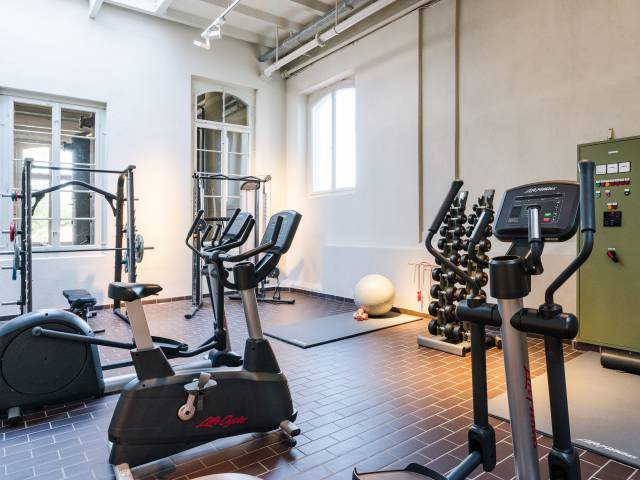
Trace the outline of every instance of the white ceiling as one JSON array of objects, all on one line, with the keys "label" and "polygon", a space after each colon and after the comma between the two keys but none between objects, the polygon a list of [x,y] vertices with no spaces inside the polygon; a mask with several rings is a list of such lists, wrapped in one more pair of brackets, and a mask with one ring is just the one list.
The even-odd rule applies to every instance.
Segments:
[{"label": "white ceiling", "polygon": [[[223,35],[270,47],[275,46],[276,27],[278,31],[280,40],[298,31],[308,24],[334,8],[336,0],[242,0],[226,17],[226,22],[222,29]],[[232,0],[89,0],[90,16],[98,16],[100,7],[103,3],[107,3],[134,10],[203,29],[209,25],[229,4]]]}]

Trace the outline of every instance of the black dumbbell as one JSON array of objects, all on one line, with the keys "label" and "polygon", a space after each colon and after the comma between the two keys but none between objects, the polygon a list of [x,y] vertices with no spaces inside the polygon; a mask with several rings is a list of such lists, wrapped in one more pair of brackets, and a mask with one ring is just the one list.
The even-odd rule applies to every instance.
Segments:
[{"label": "black dumbbell", "polygon": [[468,223],[474,226],[477,221],[477,217],[478,218],[477,214],[473,213],[468,216]]},{"label": "black dumbbell", "polygon": [[428,326],[428,330],[431,335],[437,336],[438,334],[438,321],[433,319],[429,321]]},{"label": "black dumbbell", "polygon": [[432,285],[430,289],[430,296],[435,299],[439,298],[438,297],[438,295],[441,290],[441,289],[440,285],[436,284],[434,285]]},{"label": "black dumbbell", "polygon": [[442,269],[438,267],[431,269],[431,277],[434,281],[438,281],[439,283],[442,273]]},{"label": "black dumbbell", "polygon": [[460,265],[464,267],[465,268],[467,268],[469,263],[469,255],[465,253],[460,258]]},{"label": "black dumbbell", "polygon": [[447,242],[445,238],[439,238],[437,242],[437,246],[439,250],[444,250],[447,244]]},{"label": "black dumbbell", "polygon": [[444,307],[443,314],[446,320],[449,321],[455,321],[457,320],[456,309],[456,305],[452,304],[451,305],[447,305]]},{"label": "black dumbbell", "polygon": [[433,301],[429,303],[428,308],[428,312],[431,316],[436,317],[437,317],[439,308],[440,308],[440,304],[436,301]]},{"label": "black dumbbell", "polygon": [[456,292],[456,288],[454,287],[449,287],[443,292],[444,297],[448,303],[453,302],[455,298]]},{"label": "black dumbbell", "polygon": [[482,287],[487,285],[488,281],[488,274],[485,272],[479,272],[475,274],[474,278],[478,285]]},{"label": "black dumbbell", "polygon": [[487,237],[479,242],[478,247],[479,251],[484,253],[488,252],[491,248],[492,246],[491,242]]},{"label": "black dumbbell", "polygon": [[460,265],[460,255],[457,253],[452,253],[449,257],[449,261],[455,265],[457,266]]}]

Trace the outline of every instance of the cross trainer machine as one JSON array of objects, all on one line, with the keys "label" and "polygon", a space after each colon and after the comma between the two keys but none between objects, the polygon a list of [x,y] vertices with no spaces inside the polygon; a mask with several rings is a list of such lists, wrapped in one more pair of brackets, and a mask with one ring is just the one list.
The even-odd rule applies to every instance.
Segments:
[{"label": "cross trainer machine", "polygon": [[[160,291],[160,285],[110,283],[109,296],[126,302],[137,347],[131,353],[138,378],[124,388],[116,406],[109,428],[109,439],[113,444],[110,455],[110,463],[118,468],[123,464],[134,467],[198,446],[216,439],[247,433],[280,430],[291,445],[295,445],[295,437],[301,431],[293,424],[298,413],[294,410],[286,377],[282,373],[268,340],[263,336],[254,289],[289,248],[301,218],[300,214],[291,210],[277,213],[270,219],[260,244],[257,248],[235,255],[219,252],[210,253],[223,285],[240,291],[249,337],[246,342],[243,367],[217,370],[190,370],[176,373],[162,351],[153,341],[150,335],[141,300]],[[261,253],[265,254],[259,267],[247,260]],[[229,280],[224,262],[233,263],[233,283]]]},{"label": "cross trainer machine", "polygon": [[[121,342],[96,337],[88,324],[79,317],[67,311],[55,310],[45,310],[24,314],[0,326],[0,411],[6,411],[8,419],[13,424],[22,418],[23,412],[40,409],[47,405],[85,398],[98,397],[121,390],[136,375],[126,374],[104,378],[103,371],[132,366],[131,360],[101,365],[97,345],[129,350],[136,348],[135,342]],[[223,315],[214,317],[214,335],[192,350],[187,344],[165,337],[152,337],[167,358],[192,358],[209,351],[207,357],[175,367],[179,369],[235,366],[242,362],[241,358],[231,350]],[[208,247],[210,254],[216,251],[225,253],[245,242],[251,230],[252,218],[237,210],[216,245]],[[197,220],[190,229],[196,229]]]},{"label": "cross trainer machine", "polygon": [[[554,302],[554,294],[584,263],[591,254],[595,229],[594,200],[594,163],[585,159],[578,164],[580,182],[553,181],[530,184],[508,190],[503,196],[494,226],[494,234],[499,240],[512,242],[507,255],[493,258],[490,262],[490,294],[499,300],[497,305],[488,303],[482,298],[478,284],[433,248],[431,241],[455,196],[462,186],[462,181],[454,181],[446,199],[428,233],[426,242],[427,248],[439,261],[449,266],[471,286],[472,294],[459,304],[457,312],[461,319],[471,323],[472,348],[472,370],[474,422],[469,432],[469,454],[460,464],[445,475],[415,463],[400,471],[361,473],[354,469],[353,480],[418,480],[422,478],[438,480],[461,480],[467,478],[479,465],[487,472],[495,467],[495,435],[488,421],[486,391],[486,356],[484,350],[484,325],[501,325],[507,390],[517,480],[540,480],[540,472],[526,333],[536,333],[544,336],[552,423],[553,443],[548,458],[550,480],[581,480],[579,456],[571,441],[562,340],[571,340],[578,334],[579,322],[575,315],[562,312],[563,308]],[[582,234],[578,256],[547,286],[544,303],[537,309],[523,308],[523,300],[531,291],[531,276],[541,274],[543,270],[541,258],[545,242],[564,242],[573,237],[579,226]],[[480,216],[469,242],[468,252],[474,261],[483,260],[475,257],[475,245],[490,222],[490,212]]]},{"label": "cross trainer machine", "polygon": [[[236,209],[224,228],[218,223],[210,241],[208,239],[213,227],[203,220],[204,210],[200,210],[185,240],[185,244],[198,258],[202,259],[214,317],[214,328],[215,334],[212,340],[215,342],[214,350],[210,351],[209,358],[213,367],[224,366],[234,367],[242,365],[242,357],[231,350],[231,346],[228,336],[228,327],[224,307],[224,286],[220,277],[221,272],[217,265],[212,261],[214,251],[228,252],[234,248],[242,246],[247,240],[255,224],[254,218],[248,213]],[[193,238],[193,244],[189,242]],[[222,272],[227,273],[223,268]],[[200,244],[200,248],[195,247]]]}]

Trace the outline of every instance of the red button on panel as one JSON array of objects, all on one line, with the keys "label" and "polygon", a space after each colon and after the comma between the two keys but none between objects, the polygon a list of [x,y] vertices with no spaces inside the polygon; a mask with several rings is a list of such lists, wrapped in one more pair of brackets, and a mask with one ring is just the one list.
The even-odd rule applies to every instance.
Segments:
[{"label": "red button on panel", "polygon": [[545,223],[547,223],[551,221],[551,219],[549,218],[544,218],[543,221]]}]

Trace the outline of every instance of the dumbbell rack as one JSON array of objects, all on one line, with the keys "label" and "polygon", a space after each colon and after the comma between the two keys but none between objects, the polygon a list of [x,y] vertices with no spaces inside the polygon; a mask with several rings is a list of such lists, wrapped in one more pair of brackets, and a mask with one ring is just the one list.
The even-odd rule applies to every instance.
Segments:
[{"label": "dumbbell rack", "polygon": [[[432,278],[435,282],[430,289],[430,295],[433,300],[429,303],[428,312],[434,318],[428,322],[428,335],[418,336],[417,340],[419,345],[442,351],[460,356],[464,356],[470,349],[470,343],[465,337],[466,331],[456,315],[457,301],[466,298],[465,286],[460,281],[455,272],[441,263],[435,260],[440,265],[432,270]],[[465,214],[468,195],[467,190],[458,194],[444,220],[439,232],[440,236],[437,243],[439,251],[453,263],[458,266],[461,260],[460,251],[463,247],[463,239],[467,218]]]},{"label": "dumbbell rack", "polygon": [[[466,237],[463,241],[462,249],[466,252],[468,248],[468,243],[476,224],[482,213],[486,210],[491,211],[491,220],[480,240],[475,248],[475,253],[478,258],[488,262],[488,253],[491,249],[492,245],[490,238],[493,234],[492,227],[494,212],[493,202],[495,193],[494,189],[487,189],[472,207],[473,212],[468,215],[468,224],[464,231]],[[468,275],[476,281],[481,288],[481,294],[486,298],[486,292],[482,288],[488,284],[488,275],[485,269],[469,258],[469,255],[466,253],[462,255],[460,262],[461,266],[465,268]],[[486,338],[488,346],[501,346],[499,332],[492,333],[487,332]],[[465,296],[471,294],[471,289],[467,284]],[[465,326],[465,337],[469,329]]]}]

